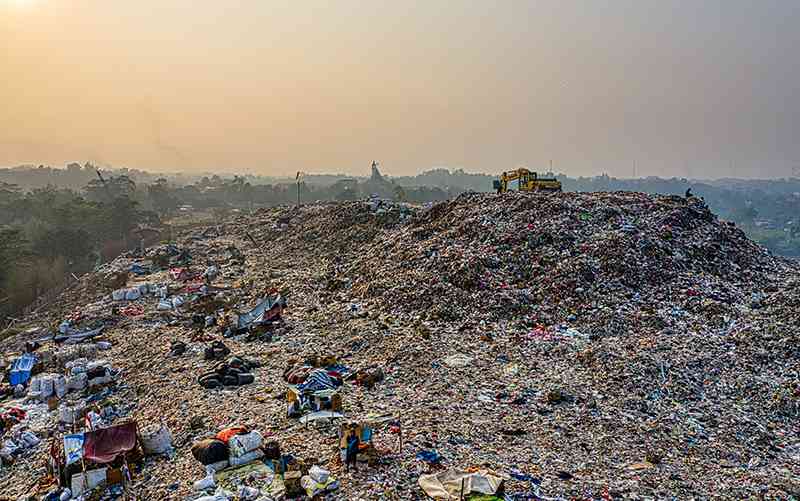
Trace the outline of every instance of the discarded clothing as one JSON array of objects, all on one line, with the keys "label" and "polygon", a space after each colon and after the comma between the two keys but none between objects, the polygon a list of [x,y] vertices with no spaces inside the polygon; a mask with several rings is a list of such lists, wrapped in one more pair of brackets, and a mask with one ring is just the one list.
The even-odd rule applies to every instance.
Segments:
[{"label": "discarded clothing", "polygon": [[441,462],[441,457],[439,453],[435,451],[431,450],[429,451],[425,450],[417,453],[416,458],[428,463],[433,464],[437,464]]},{"label": "discarded clothing", "polygon": [[229,449],[227,444],[219,440],[213,439],[205,439],[196,443],[190,448],[193,455],[198,461],[204,465],[208,465],[229,460]]},{"label": "discarded clothing", "polygon": [[239,329],[245,329],[255,325],[267,322],[279,318],[286,306],[286,301],[282,296],[278,295],[277,296],[265,298],[254,308],[246,313],[239,315],[237,325]]},{"label": "discarded clothing", "polygon": [[229,443],[229,440],[236,435],[248,433],[248,429],[246,427],[238,426],[225,429],[217,433],[216,438],[217,439],[225,443]]},{"label": "discarded clothing", "polygon": [[221,364],[212,372],[204,374],[198,379],[198,383],[202,386],[208,389],[218,388],[224,386],[237,386],[254,383],[254,376],[250,371],[258,365],[254,362],[249,361],[239,357],[231,357],[228,361]]},{"label": "discarded clothing", "polygon": [[230,350],[225,344],[220,341],[214,341],[211,345],[205,348],[204,353],[204,360],[219,360],[223,359],[230,354]]},{"label": "discarded clothing", "polygon": [[130,422],[124,424],[113,426],[107,428],[90,431],[85,434],[84,451],[84,457],[89,460],[99,463],[108,463],[112,461],[120,455],[133,450],[136,446],[137,439],[136,422]]},{"label": "discarded clothing", "polygon": [[146,267],[139,263],[132,263],[129,268],[130,272],[140,276],[142,275],[146,275],[150,273],[150,270],[148,266],[146,269]]},{"label": "discarded clothing", "polygon": [[311,392],[334,389],[338,386],[335,382],[324,369],[315,369],[309,372],[304,383],[298,385],[298,389],[302,392]]}]

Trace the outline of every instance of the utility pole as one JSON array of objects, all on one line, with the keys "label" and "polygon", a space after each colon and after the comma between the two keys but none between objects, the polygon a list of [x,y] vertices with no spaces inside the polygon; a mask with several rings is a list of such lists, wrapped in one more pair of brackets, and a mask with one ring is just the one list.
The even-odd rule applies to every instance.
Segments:
[{"label": "utility pole", "polygon": [[298,171],[296,175],[297,191],[297,206],[299,209],[300,203],[300,188],[301,178],[303,174],[301,171]]},{"label": "utility pole", "polygon": [[99,168],[96,168],[96,173],[104,188],[107,196],[109,200],[109,203],[112,202],[112,197],[111,192],[107,183],[100,171]]}]

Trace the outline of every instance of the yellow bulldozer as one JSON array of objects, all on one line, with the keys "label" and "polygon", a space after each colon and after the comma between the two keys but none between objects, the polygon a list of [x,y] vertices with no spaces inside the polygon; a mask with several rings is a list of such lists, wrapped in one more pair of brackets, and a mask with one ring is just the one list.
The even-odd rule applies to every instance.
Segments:
[{"label": "yellow bulldozer", "polygon": [[525,168],[519,168],[509,172],[503,172],[499,179],[493,180],[493,187],[497,193],[503,193],[509,190],[509,184],[517,180],[518,190],[528,192],[562,192],[562,183],[555,178],[547,178],[539,177],[536,172],[532,172]]}]

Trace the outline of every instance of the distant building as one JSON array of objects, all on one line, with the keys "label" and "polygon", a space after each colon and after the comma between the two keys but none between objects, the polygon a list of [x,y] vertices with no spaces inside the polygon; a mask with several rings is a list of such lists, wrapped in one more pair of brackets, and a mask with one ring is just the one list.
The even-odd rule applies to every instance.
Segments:
[{"label": "distant building", "polygon": [[371,167],[371,176],[370,180],[373,182],[380,183],[384,182],[384,179],[378,168],[378,162],[373,161]]}]

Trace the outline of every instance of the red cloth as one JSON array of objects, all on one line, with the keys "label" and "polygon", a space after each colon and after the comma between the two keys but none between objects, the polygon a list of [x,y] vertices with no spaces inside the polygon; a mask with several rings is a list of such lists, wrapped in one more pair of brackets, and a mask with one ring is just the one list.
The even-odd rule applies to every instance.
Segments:
[{"label": "red cloth", "polygon": [[126,316],[138,316],[144,314],[144,307],[137,305],[130,305],[120,310],[120,314],[121,313]]},{"label": "red cloth", "polygon": [[219,432],[216,436],[217,439],[227,444],[232,437],[236,435],[243,434],[248,432],[247,428],[243,427],[234,427],[226,429]]},{"label": "red cloth", "polygon": [[205,284],[205,283],[201,281],[202,282],[195,282],[189,283],[183,288],[183,292],[188,293],[194,293],[199,291]]},{"label": "red cloth", "polygon": [[23,409],[13,407],[8,409],[6,413],[2,416],[16,419],[17,421],[21,421],[25,419],[26,413]]},{"label": "red cloth", "polygon": [[274,304],[270,309],[266,311],[263,317],[263,321],[268,321],[280,318],[282,314],[283,310],[283,304],[279,301]]},{"label": "red cloth", "polygon": [[96,430],[85,433],[84,450],[84,457],[89,460],[99,463],[108,463],[112,461],[120,454],[133,450],[136,445],[136,422],[131,422],[123,424]]},{"label": "red cloth", "polygon": [[179,280],[186,276],[187,272],[188,271],[184,268],[174,268],[170,269],[170,275],[171,275],[173,279],[178,280]]}]

